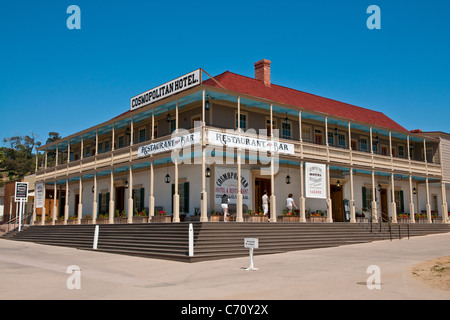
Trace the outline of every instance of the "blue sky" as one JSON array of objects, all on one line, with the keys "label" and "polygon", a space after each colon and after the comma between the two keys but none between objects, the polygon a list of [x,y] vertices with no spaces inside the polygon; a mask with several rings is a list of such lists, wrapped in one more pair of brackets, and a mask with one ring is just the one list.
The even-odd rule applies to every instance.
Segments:
[{"label": "blue sky", "polygon": [[[200,67],[214,76],[227,70],[247,76],[254,77],[254,62],[265,58],[272,61],[271,76],[274,83],[382,112],[409,130],[416,129],[450,132],[450,32],[449,22],[450,2],[443,0],[416,1],[412,0],[345,0],[211,1],[150,1],[136,0],[118,1],[70,0],[14,1],[0,1],[0,138],[35,133],[43,143],[51,130],[58,132],[64,137],[110,119],[128,110],[131,97]],[[381,30],[369,30],[366,25],[368,5],[379,5],[381,12]],[[65,10],[73,4],[81,8],[81,30],[69,30],[66,25],[69,15]]]}]

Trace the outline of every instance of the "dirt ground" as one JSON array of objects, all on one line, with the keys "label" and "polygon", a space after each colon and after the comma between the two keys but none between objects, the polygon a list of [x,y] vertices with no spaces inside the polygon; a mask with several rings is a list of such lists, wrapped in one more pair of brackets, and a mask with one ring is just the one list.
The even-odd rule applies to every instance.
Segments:
[{"label": "dirt ground", "polygon": [[411,271],[412,276],[427,285],[433,288],[448,291],[450,291],[450,256],[447,256],[423,262],[413,267]]}]

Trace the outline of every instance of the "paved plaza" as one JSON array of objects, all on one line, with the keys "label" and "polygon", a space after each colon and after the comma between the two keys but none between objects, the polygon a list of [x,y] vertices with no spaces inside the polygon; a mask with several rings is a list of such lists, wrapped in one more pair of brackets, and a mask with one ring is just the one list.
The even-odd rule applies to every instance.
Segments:
[{"label": "paved plaza", "polygon": [[450,255],[450,234],[440,234],[389,241],[382,241],[331,248],[292,252],[280,254],[255,256],[254,265],[258,271],[245,271],[250,262],[249,257],[192,263],[186,263],[120,255],[5,240],[0,240],[0,299],[67,299],[108,300],[112,299],[185,300],[317,300],[338,299],[351,300],[396,299],[446,300],[450,298],[450,292],[433,289],[411,276],[411,268],[424,261]]}]

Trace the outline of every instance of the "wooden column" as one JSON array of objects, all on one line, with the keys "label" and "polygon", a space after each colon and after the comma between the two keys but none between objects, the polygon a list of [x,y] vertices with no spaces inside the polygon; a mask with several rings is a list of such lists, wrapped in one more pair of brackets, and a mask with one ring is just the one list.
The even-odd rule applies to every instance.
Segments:
[{"label": "wooden column", "polygon": [[[392,221],[393,223],[397,223],[397,214],[395,198],[394,178],[394,174],[392,171],[391,176],[391,192],[392,200],[391,207]],[[392,153],[391,154],[392,156]]]}]

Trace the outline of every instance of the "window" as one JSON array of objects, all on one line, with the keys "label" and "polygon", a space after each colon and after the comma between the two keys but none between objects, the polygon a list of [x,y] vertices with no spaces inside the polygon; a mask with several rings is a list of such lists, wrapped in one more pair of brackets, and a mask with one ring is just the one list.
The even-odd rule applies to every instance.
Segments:
[{"label": "window", "polygon": [[372,150],[374,154],[377,154],[378,146],[377,148],[378,143],[377,145],[376,141],[372,141]]},{"label": "window", "polygon": [[383,145],[381,147],[381,155],[386,156],[387,156],[387,146]]},{"label": "window", "polygon": [[133,206],[135,212],[133,212],[133,214],[136,213],[136,209],[138,213],[142,211],[144,208],[144,194],[145,190],[146,189],[142,188],[137,187],[139,188],[135,188],[132,190]]},{"label": "window", "polygon": [[271,137],[272,129],[276,129],[276,121],[274,120],[272,120],[272,127],[270,124],[270,117],[266,117],[266,128],[267,132],[266,130],[267,137]]},{"label": "window", "polygon": [[367,138],[361,138],[360,141],[360,150],[363,151],[367,152],[368,150],[368,143]]},{"label": "window", "polygon": [[398,157],[403,158],[405,158],[404,146],[403,145],[399,145],[398,148]]},{"label": "window", "polygon": [[286,123],[286,121],[283,121],[282,126],[282,138],[287,139],[291,139],[291,126],[290,122]]},{"label": "window", "polygon": [[105,148],[104,152],[105,151],[106,152],[110,151],[110,141],[109,140],[104,142]]},{"label": "window", "polygon": [[395,190],[394,192],[396,208],[397,213],[403,213],[404,211],[404,204],[403,191],[401,190]]},{"label": "window", "polygon": [[155,136],[152,138],[157,138],[158,136],[158,126],[156,123],[154,126],[153,132],[153,136]]},{"label": "window", "polygon": [[98,152],[99,154],[103,152],[103,143],[98,143]]},{"label": "window", "polygon": [[346,139],[345,134],[343,134],[339,133],[338,136],[338,146],[342,148],[345,148],[346,144]]},{"label": "window", "polygon": [[[247,129],[247,114],[241,112],[240,115],[240,120],[239,124],[241,129]],[[238,128],[238,114],[236,111],[235,115],[236,123],[236,128]]]},{"label": "window", "polygon": [[120,136],[118,139],[118,143],[119,145],[118,147],[120,148],[124,147],[124,136]]},{"label": "window", "polygon": [[311,127],[302,125],[302,140],[305,141],[311,142],[312,140],[312,129]]},{"label": "window", "polygon": [[322,139],[322,135],[321,130],[317,129],[315,129],[314,132],[314,140],[315,144],[322,145],[323,143]]},{"label": "window", "polygon": [[363,210],[371,210],[373,195],[373,191],[372,187],[362,187],[362,202]]},{"label": "window", "polygon": [[170,133],[173,133],[175,131],[176,127],[176,120],[174,119],[175,120],[170,120]]},{"label": "window", "polygon": [[104,192],[99,194],[99,200],[98,204],[99,208],[98,209],[98,213],[101,214],[109,213],[109,207],[110,193],[108,192]]},{"label": "window", "polygon": [[85,157],[90,157],[91,155],[91,148],[90,147],[86,147],[85,152]]},{"label": "window", "polygon": [[328,144],[329,146],[333,146],[334,144],[334,136],[333,132],[328,132]]},{"label": "window", "polygon": [[145,127],[144,129],[140,129],[139,132],[139,142],[142,142],[146,140],[146,132]]}]

